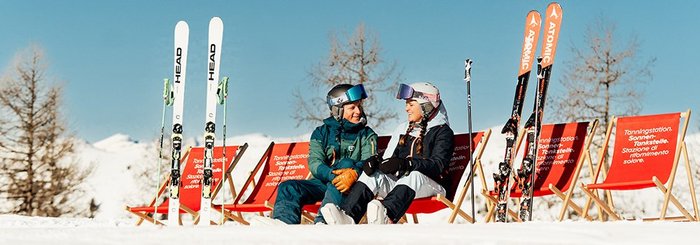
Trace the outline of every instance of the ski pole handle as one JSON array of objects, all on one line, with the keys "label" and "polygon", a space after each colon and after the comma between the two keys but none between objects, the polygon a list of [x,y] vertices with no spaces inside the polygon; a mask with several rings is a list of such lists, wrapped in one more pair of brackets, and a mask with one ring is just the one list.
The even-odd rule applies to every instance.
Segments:
[{"label": "ski pole handle", "polygon": [[466,59],[465,62],[465,73],[464,80],[466,81],[470,81],[471,79],[471,68],[472,60],[470,59]]}]

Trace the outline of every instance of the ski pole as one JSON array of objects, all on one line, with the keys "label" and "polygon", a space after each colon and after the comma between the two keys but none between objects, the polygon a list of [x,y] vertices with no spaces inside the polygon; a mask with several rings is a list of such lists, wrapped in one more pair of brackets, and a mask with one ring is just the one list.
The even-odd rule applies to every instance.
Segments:
[{"label": "ski pole", "polygon": [[[228,84],[228,77],[223,77],[220,85],[219,92],[219,103],[223,105],[224,109],[223,110],[223,128],[222,126],[223,134],[223,141],[222,139],[223,150],[222,173],[222,177],[220,181],[219,185],[223,185],[223,193],[226,193],[226,186],[224,183],[227,177],[226,166],[228,160],[226,157],[226,132],[227,106]],[[225,194],[222,198],[221,215],[221,219],[220,224],[223,225],[225,221],[224,210],[223,206],[225,203]]]},{"label": "ski pole", "polygon": [[534,200],[533,201],[534,196],[533,194],[537,171],[537,166],[538,146],[540,126],[541,122],[540,114],[541,112],[539,108],[542,97],[541,88],[542,90],[544,79],[545,79],[544,70],[542,67],[542,57],[538,57],[537,60],[538,66],[537,77],[538,79],[535,98],[535,113],[534,124],[535,122],[534,131],[534,148],[532,172],[530,178],[530,188],[529,192],[531,197],[530,202],[530,211],[528,214],[528,221],[532,221],[532,216]]},{"label": "ski pole", "polygon": [[449,221],[453,221],[456,217],[457,213],[461,208],[462,203],[465,195],[466,195],[466,188],[471,188],[471,210],[472,224],[474,221],[475,212],[474,207],[474,203],[473,174],[474,166],[473,159],[471,159],[472,153],[472,137],[471,114],[471,107],[470,84],[471,77],[470,73],[472,61],[469,59],[465,59],[465,79],[467,86],[467,100],[468,108],[469,140],[468,138],[469,144],[470,167],[469,176],[467,181],[471,181],[470,186],[465,182],[457,202],[454,209],[449,217]]},{"label": "ski pole", "polygon": [[472,139],[473,135],[472,125],[471,102],[470,84],[471,80],[471,68],[472,60],[468,58],[465,62],[465,76],[464,80],[466,81],[467,89],[467,96],[468,118],[469,142],[470,168],[469,177],[468,179],[471,179],[470,185],[471,191],[471,212],[472,218],[475,218],[475,208],[474,200],[475,196],[474,189],[473,172],[474,168],[473,155],[473,144]]},{"label": "ski pole", "polygon": [[172,105],[173,99],[171,93],[170,82],[168,78],[164,79],[163,98],[162,114],[159,144],[159,153],[157,163],[157,180],[155,181],[156,185],[156,192],[153,205],[154,203],[153,223],[155,224],[157,223],[156,218],[158,204],[157,203],[159,195],[159,183],[161,178],[160,173],[161,175],[161,164],[162,154],[164,139],[164,131],[165,115],[166,107]]}]

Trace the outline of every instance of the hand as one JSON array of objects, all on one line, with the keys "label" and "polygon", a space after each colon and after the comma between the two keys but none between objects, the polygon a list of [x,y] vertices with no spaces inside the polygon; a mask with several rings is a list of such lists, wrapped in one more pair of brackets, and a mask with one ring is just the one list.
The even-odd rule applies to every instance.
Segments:
[{"label": "hand", "polygon": [[363,171],[366,175],[371,176],[379,167],[379,166],[383,160],[381,156],[377,155],[374,155],[365,160],[362,169]]},{"label": "hand", "polygon": [[378,169],[385,174],[391,174],[399,177],[409,173],[409,172],[413,170],[413,167],[410,159],[402,158],[389,158],[382,162]]},{"label": "hand", "polygon": [[334,170],[331,172],[337,176],[332,180],[332,182],[338,190],[342,193],[346,193],[358,179],[358,174],[354,169],[350,168],[346,168],[342,169]]}]

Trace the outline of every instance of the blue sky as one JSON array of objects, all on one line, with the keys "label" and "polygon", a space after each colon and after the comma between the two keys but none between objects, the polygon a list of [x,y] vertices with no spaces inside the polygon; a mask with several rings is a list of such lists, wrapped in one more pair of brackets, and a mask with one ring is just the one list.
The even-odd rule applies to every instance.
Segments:
[{"label": "blue sky", "polygon": [[[364,23],[369,30],[378,34],[385,59],[398,62],[406,82],[433,81],[441,89],[454,131],[467,132],[465,85],[463,79],[463,59],[473,58],[472,99],[475,130],[502,124],[509,114],[514,90],[525,15],[532,8],[544,13],[548,1],[205,1],[125,1],[7,1],[0,10],[0,66],[4,70],[16,52],[35,42],[46,50],[51,75],[65,85],[65,117],[73,131],[80,137],[92,142],[117,133],[124,133],[141,140],[151,140],[159,135],[162,79],[172,75],[172,32],[177,21],[186,20],[191,28],[185,102],[185,134],[195,138],[203,133],[207,27],[211,16],[221,16],[225,26],[221,67],[221,75],[231,77],[227,135],[262,133],[277,137],[297,136],[313,130],[310,126],[295,128],[291,116],[293,109],[292,90],[308,86],[307,72],[328,54],[330,33],[351,33],[359,23]],[[558,80],[565,62],[571,58],[570,44],[582,45],[584,29],[601,15],[616,23],[619,40],[625,40],[634,33],[641,41],[641,57],[657,57],[653,82],[644,85],[643,114],[691,110],[698,111],[700,85],[696,73],[700,55],[700,37],[698,33],[700,4],[696,1],[561,1],[564,12],[561,34],[551,82],[551,93],[559,92]],[[396,101],[387,105],[402,113],[403,103]],[[698,128],[696,115],[690,128]],[[527,102],[524,111],[531,111],[531,102]],[[535,90],[532,82],[529,91]]]}]

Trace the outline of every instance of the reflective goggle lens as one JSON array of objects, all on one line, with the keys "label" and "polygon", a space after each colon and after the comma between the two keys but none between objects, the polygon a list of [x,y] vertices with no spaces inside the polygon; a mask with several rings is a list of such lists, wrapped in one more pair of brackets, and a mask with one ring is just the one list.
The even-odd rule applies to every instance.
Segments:
[{"label": "reflective goggle lens", "polygon": [[352,102],[367,98],[368,97],[362,84],[357,84],[351,88],[346,91],[346,95],[348,99],[348,101]]},{"label": "reflective goggle lens", "polygon": [[414,93],[414,92],[413,88],[405,84],[400,84],[399,87],[399,89],[396,96],[397,99],[411,99]]}]

